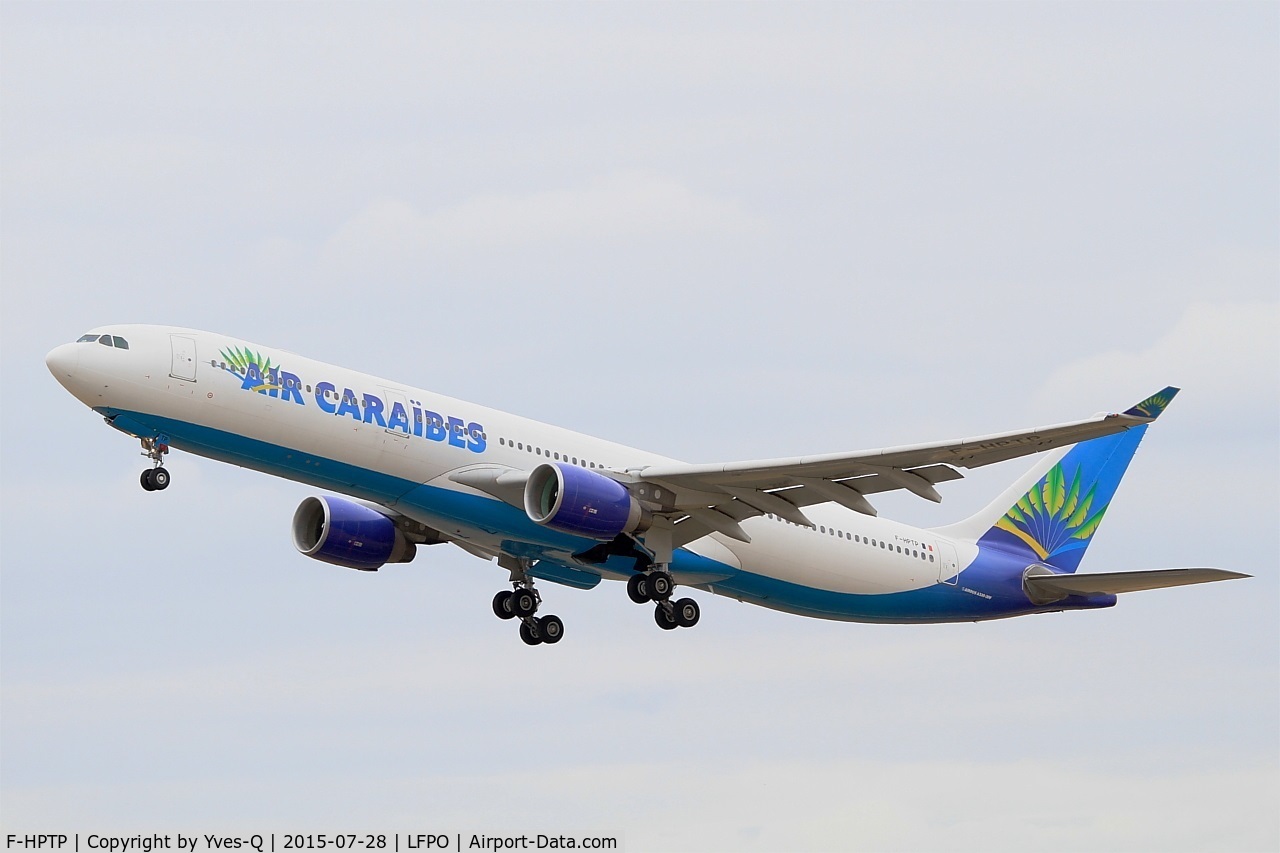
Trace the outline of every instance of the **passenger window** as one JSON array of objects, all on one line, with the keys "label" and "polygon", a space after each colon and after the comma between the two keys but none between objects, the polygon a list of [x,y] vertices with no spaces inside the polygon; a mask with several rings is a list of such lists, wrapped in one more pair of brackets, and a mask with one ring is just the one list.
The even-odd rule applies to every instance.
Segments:
[{"label": "passenger window", "polygon": [[103,334],[99,338],[99,343],[109,347],[113,346],[110,335]]},{"label": "passenger window", "polygon": [[819,530],[820,530],[821,533],[825,533],[827,532],[825,526],[820,526]]},{"label": "passenger window", "polygon": [[112,338],[115,348],[129,349],[129,344],[124,338],[117,336],[113,336]]}]

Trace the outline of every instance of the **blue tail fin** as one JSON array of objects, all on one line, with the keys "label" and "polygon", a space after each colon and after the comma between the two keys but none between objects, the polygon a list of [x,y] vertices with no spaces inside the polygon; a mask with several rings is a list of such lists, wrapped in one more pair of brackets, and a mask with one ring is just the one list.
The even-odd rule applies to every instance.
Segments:
[{"label": "blue tail fin", "polygon": [[[977,539],[978,544],[1025,556],[1028,562],[1043,562],[1065,572],[1075,572],[1087,548],[1102,521],[1119,484],[1149,424],[1143,423],[1112,435],[1084,442],[1045,458],[992,504],[970,519],[944,530],[949,533]],[[1126,416],[1156,419],[1179,389],[1167,388],[1125,412]]]}]

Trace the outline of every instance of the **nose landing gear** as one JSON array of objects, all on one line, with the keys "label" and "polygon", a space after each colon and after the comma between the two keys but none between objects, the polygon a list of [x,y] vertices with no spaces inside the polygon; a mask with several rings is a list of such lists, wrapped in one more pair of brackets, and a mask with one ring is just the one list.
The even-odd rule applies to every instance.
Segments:
[{"label": "nose landing gear", "polygon": [[154,461],[154,467],[143,471],[140,477],[140,483],[143,489],[150,491],[164,490],[169,486],[171,479],[169,472],[163,468],[163,456],[169,452],[169,446],[165,436],[152,437],[144,437],[140,439],[143,450],[142,455]]},{"label": "nose landing gear", "polygon": [[141,472],[140,481],[142,488],[148,491],[165,490],[168,486],[171,479],[167,470],[161,467],[151,468]]}]

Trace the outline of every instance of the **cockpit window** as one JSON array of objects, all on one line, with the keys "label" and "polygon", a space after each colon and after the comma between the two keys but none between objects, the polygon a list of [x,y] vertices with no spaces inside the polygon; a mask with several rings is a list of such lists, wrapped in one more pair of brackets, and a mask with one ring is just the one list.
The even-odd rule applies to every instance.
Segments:
[{"label": "cockpit window", "polygon": [[104,346],[128,350],[130,348],[127,340],[123,337],[107,334],[100,334],[95,333],[83,335],[76,342],[98,342]]}]

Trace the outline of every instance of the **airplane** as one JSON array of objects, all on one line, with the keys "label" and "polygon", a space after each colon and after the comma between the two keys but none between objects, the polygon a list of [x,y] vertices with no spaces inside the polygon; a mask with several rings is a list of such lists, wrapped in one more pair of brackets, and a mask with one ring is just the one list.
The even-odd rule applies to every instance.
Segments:
[{"label": "airplane", "polygon": [[[59,383],[116,429],[139,440],[150,465],[139,476],[142,489],[159,493],[172,483],[164,458],[174,448],[339,493],[304,498],[294,513],[290,530],[296,550],[314,560],[365,572],[413,560],[419,546],[450,543],[507,571],[509,585],[491,601],[496,617],[515,621],[526,645],[555,644],[564,636],[564,623],[555,615],[537,615],[543,600],[536,580],[591,590],[605,580],[622,581],[632,602],[653,605],[654,620],[665,631],[699,623],[700,603],[675,591],[682,586],[789,613],[834,620],[886,623],[959,622],[1114,606],[1119,593],[1248,577],[1213,567],[1085,573],[1076,571],[1143,436],[1180,389],[1169,386],[1126,410],[1066,423],[975,437],[874,450],[711,464],[691,464],[272,348],[205,331],[157,325],[102,326],[49,352],[45,364]],[[964,477],[961,471],[1033,454],[1045,454],[986,508],[957,523],[925,530],[879,517],[870,498],[899,489],[937,503],[937,485]]]}]

